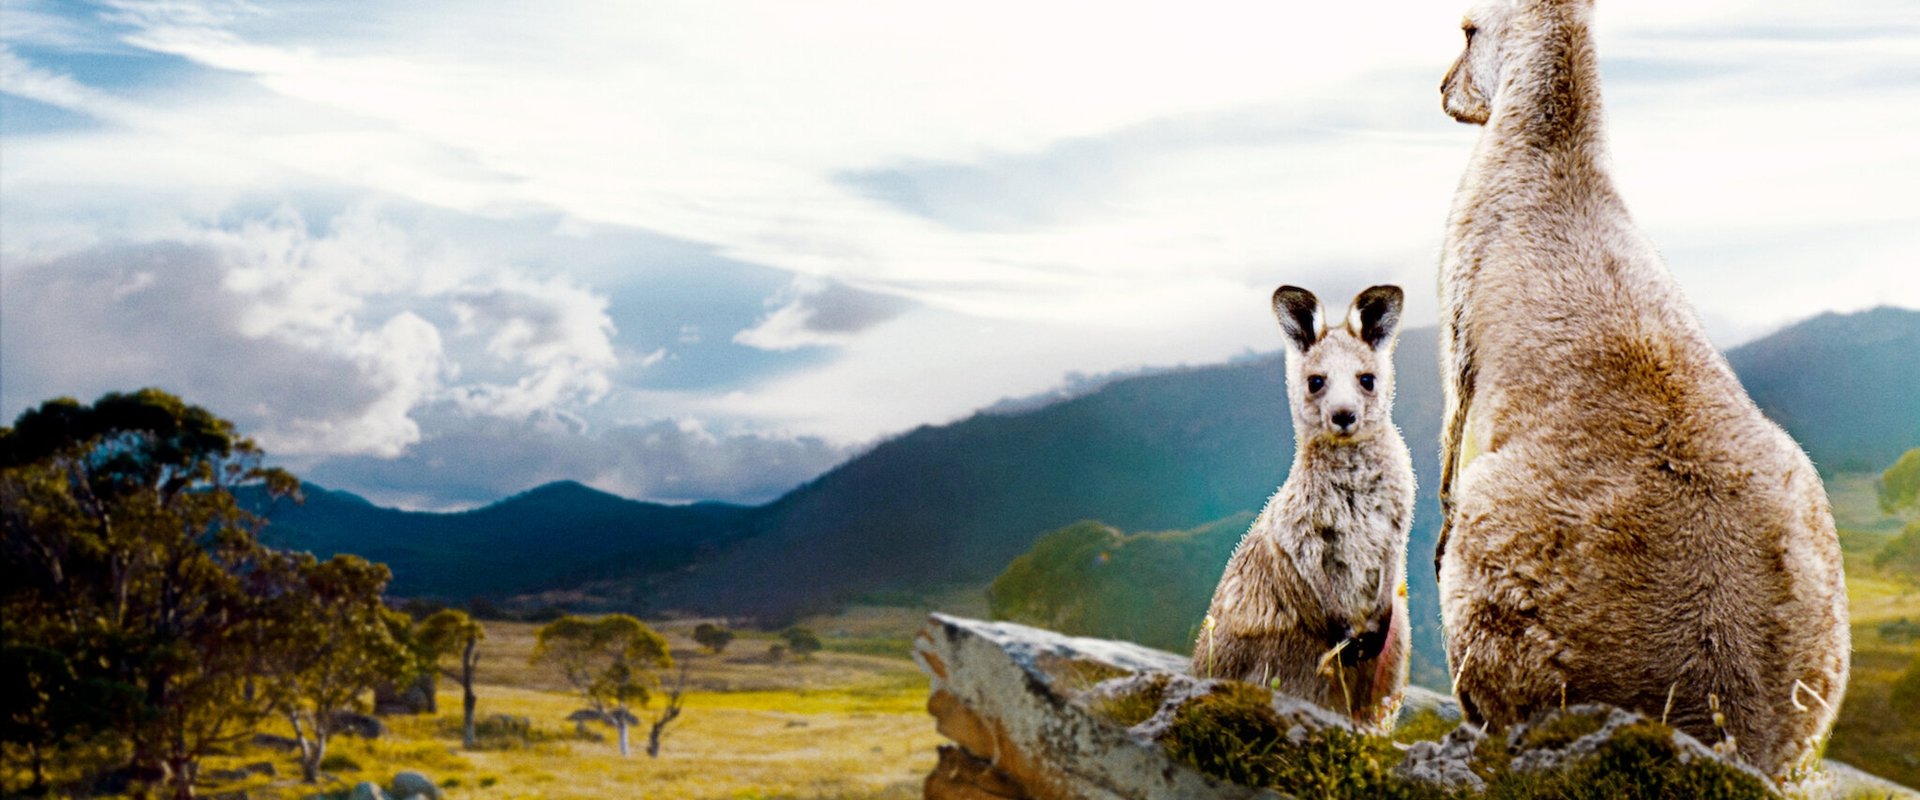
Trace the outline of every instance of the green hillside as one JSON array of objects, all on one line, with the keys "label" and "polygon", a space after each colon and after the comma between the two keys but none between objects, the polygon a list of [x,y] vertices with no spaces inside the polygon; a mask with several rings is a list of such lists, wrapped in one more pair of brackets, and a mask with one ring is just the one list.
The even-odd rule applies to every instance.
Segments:
[{"label": "green hillside", "polygon": [[[599,605],[654,611],[676,609],[778,620],[825,609],[854,598],[986,585],[1045,532],[1093,519],[1125,531],[1180,531],[1255,510],[1284,478],[1293,448],[1279,360],[1275,355],[1220,365],[1183,369],[1119,380],[1086,395],[1018,413],[982,414],[948,425],[920,428],[884,443],[764,507],[660,506],[622,500],[574,485],[549,486],[477,511],[449,515],[397,512],[318,492],[305,508],[278,511],[270,538],[320,551],[354,551],[395,565],[395,592],[458,599],[563,590]],[[1920,311],[1879,310],[1815,318],[1729,352],[1729,360],[1759,405],[1794,434],[1824,468],[1878,468],[1920,439]],[[1432,328],[1402,335],[1396,414],[1421,477],[1409,559],[1410,595],[1416,621],[1437,619],[1431,558],[1435,525],[1434,472],[1441,405]],[[1422,636],[1415,649],[1437,659],[1436,637]]]},{"label": "green hillside", "polygon": [[1254,515],[1245,513],[1190,530],[1128,535],[1099,522],[1085,521],[1043,535],[1029,552],[1016,558],[992,583],[987,593],[993,618],[1012,620],[1075,634],[1128,640],[1176,652],[1188,651],[1195,637],[1195,626],[1205,613],[1213,584]]},{"label": "green hillside", "polygon": [[476,510],[456,513],[409,512],[378,507],[355,495],[306,484],[302,505],[284,501],[265,507],[271,522],[262,537],[271,546],[328,554],[347,551],[389,565],[394,575],[392,591],[400,595],[462,600],[475,596],[499,597],[570,587],[597,580],[666,574],[708,555],[744,533],[751,508],[714,503],[674,506],[635,502],[568,481],[549,484]]}]

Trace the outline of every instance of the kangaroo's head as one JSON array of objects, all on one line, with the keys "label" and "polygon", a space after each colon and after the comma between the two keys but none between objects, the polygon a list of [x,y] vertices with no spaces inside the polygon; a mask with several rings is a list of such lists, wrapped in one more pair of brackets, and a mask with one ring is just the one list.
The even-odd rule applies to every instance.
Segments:
[{"label": "kangaroo's head", "polygon": [[1392,358],[1404,293],[1395,286],[1375,286],[1358,294],[1340,326],[1330,328],[1323,323],[1321,304],[1310,291],[1285,285],[1274,292],[1273,307],[1289,343],[1286,357],[1290,405],[1299,442],[1303,446],[1310,440],[1354,441],[1391,431],[1391,412],[1394,384]]},{"label": "kangaroo's head", "polygon": [[1492,100],[1498,84],[1502,46],[1508,37],[1510,24],[1515,12],[1515,0],[1482,0],[1469,9],[1461,25],[1465,40],[1464,50],[1444,77],[1441,87],[1444,110],[1457,121],[1484,125],[1490,117]]},{"label": "kangaroo's head", "polygon": [[1465,40],[1464,50],[1442,80],[1443,109],[1457,121],[1474,124],[1486,124],[1491,117],[1496,95],[1501,86],[1504,68],[1543,31],[1564,19],[1584,20],[1594,0],[1480,0],[1467,11],[1461,24]]}]

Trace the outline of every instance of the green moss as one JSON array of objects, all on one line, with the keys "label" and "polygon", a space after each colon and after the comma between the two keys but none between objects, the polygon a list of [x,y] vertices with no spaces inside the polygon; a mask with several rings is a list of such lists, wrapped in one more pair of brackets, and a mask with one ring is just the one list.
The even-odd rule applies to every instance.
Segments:
[{"label": "green moss", "polygon": [[1670,728],[1652,721],[1623,727],[1596,753],[1560,771],[1547,773],[1503,773],[1491,782],[1485,797],[1503,799],[1564,798],[1568,800],[1624,800],[1684,797],[1705,800],[1742,800],[1777,797],[1763,781],[1719,761],[1699,758],[1682,764]]},{"label": "green moss", "polygon": [[1148,680],[1126,684],[1120,691],[1111,690],[1094,695],[1088,704],[1089,709],[1096,715],[1122,727],[1131,727],[1147,720],[1156,713],[1163,701],[1168,680],[1165,675],[1154,675]]},{"label": "green moss", "polygon": [[1527,729],[1522,744],[1525,749],[1558,749],[1602,729],[1607,718],[1602,714],[1561,713],[1550,716]]},{"label": "green moss", "polygon": [[1304,797],[1337,798],[1445,798],[1447,793],[1397,778],[1390,772],[1401,756],[1388,739],[1331,731],[1312,733],[1295,742],[1285,735],[1289,725],[1270,707],[1270,693],[1250,685],[1230,683],[1212,694],[1183,705],[1162,740],[1171,755],[1210,776],[1244,785],[1267,787]]},{"label": "green moss", "polygon": [[1186,702],[1160,740],[1171,756],[1212,777],[1243,785],[1271,788],[1303,798],[1496,798],[1500,800],[1623,800],[1683,797],[1704,800],[1744,800],[1776,797],[1764,781],[1719,760],[1698,757],[1683,764],[1671,727],[1648,721],[1620,728],[1597,752],[1557,771],[1516,773],[1510,767],[1519,753],[1558,750],[1605,727],[1606,714],[1558,714],[1541,721],[1510,745],[1506,736],[1489,736],[1476,747],[1473,768],[1487,783],[1485,794],[1475,795],[1402,779],[1393,772],[1404,756],[1394,742],[1441,738],[1454,726],[1429,711],[1404,719],[1391,739],[1328,729],[1289,739],[1287,732],[1293,726],[1269,705],[1271,694],[1253,685],[1229,683],[1207,696]]},{"label": "green moss", "polygon": [[1403,712],[1394,729],[1392,736],[1393,742],[1410,743],[1418,741],[1438,741],[1457,726],[1457,721],[1449,720],[1435,712],[1428,710],[1415,713]]},{"label": "green moss", "polygon": [[1038,668],[1052,678],[1056,690],[1066,693],[1083,691],[1101,682],[1130,675],[1130,671],[1106,664],[1088,660],[1061,658],[1043,655],[1035,660]]}]

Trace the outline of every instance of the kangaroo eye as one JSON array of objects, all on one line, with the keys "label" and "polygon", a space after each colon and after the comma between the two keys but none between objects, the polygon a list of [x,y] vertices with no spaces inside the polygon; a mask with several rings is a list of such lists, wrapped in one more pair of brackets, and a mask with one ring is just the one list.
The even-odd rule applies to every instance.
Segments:
[{"label": "kangaroo eye", "polygon": [[1363,389],[1370,392],[1374,390],[1375,382],[1375,375],[1370,372],[1365,374],[1361,374],[1358,378],[1360,384]]},{"label": "kangaroo eye", "polygon": [[1310,393],[1317,393],[1324,389],[1326,382],[1324,376],[1315,375],[1308,378],[1307,383]]}]

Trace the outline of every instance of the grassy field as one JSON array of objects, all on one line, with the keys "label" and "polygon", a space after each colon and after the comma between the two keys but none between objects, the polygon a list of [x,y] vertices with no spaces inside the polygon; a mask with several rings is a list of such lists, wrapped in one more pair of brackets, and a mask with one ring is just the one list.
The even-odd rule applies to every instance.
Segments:
[{"label": "grassy field", "polygon": [[[773,635],[746,631],[718,657],[696,647],[688,636],[694,622],[661,623],[677,661],[688,666],[690,687],[683,715],[669,727],[659,759],[644,755],[645,727],[633,731],[634,756],[621,758],[612,729],[594,726],[583,739],[565,717],[582,705],[556,673],[528,664],[537,625],[491,622],[481,666],[479,717],[501,714],[528,717],[533,730],[526,741],[504,736],[484,737],[481,751],[460,749],[458,690],[443,680],[437,716],[386,717],[391,731],[381,740],[338,739],[329,756],[328,782],[317,789],[285,781],[298,773],[291,756],[253,749],[210,760],[205,769],[221,770],[263,760],[275,761],[279,781],[259,777],[205,787],[208,794],[246,789],[251,798],[293,798],[346,789],[363,780],[385,784],[398,770],[419,770],[463,798],[918,798],[938,740],[925,709],[927,681],[905,656],[904,638],[921,617],[916,611],[860,610],[840,617],[812,620],[830,648],[805,661],[769,659]],[[902,646],[887,657],[867,654],[877,638],[897,638]]]},{"label": "grassy field", "polygon": [[1920,670],[1920,636],[1913,636],[1901,621],[1920,624],[1920,584],[1914,576],[1893,574],[1873,568],[1872,555],[1900,531],[1901,523],[1878,509],[1873,475],[1841,475],[1827,483],[1847,564],[1854,652],[1848,689],[1827,755],[1910,786],[1920,786],[1920,708],[1904,707],[1892,701],[1892,686],[1908,670]]},{"label": "grassy field", "polygon": [[[644,755],[645,723],[633,732],[634,757],[621,758],[610,729],[594,727],[583,738],[565,717],[582,705],[557,673],[529,663],[537,624],[491,621],[480,670],[479,715],[525,717],[532,725],[528,736],[486,736],[476,752],[460,748],[458,688],[442,680],[439,715],[387,718],[391,733],[379,740],[337,739],[319,788],[292,782],[298,771],[291,754],[253,748],[208,760],[202,774],[270,760],[278,776],[205,784],[207,796],[244,789],[250,798],[306,798],[322,792],[341,793],[360,781],[387,782],[402,769],[423,772],[461,798],[917,798],[940,741],[925,710],[927,681],[907,658],[909,641],[926,617],[923,608],[861,607],[803,622],[820,634],[828,649],[803,662],[769,657],[775,634],[743,630],[722,656],[705,652],[689,638],[697,619],[654,623],[669,638],[676,661],[687,666],[690,689],[684,715],[671,726],[659,759]],[[1920,713],[1892,702],[1892,685],[1920,659],[1920,639],[1899,621],[1920,622],[1920,587],[1909,577],[1874,570],[1871,555],[1899,531],[1899,523],[1878,511],[1871,476],[1841,476],[1829,484],[1847,558],[1855,648],[1852,679],[1827,755],[1911,786],[1920,786]],[[956,589],[925,603],[957,614],[986,617],[985,595],[977,589]]]}]

